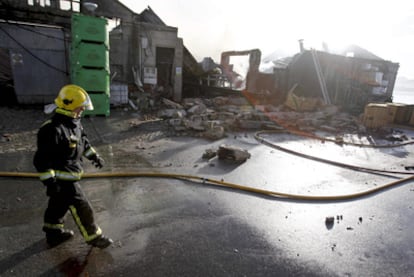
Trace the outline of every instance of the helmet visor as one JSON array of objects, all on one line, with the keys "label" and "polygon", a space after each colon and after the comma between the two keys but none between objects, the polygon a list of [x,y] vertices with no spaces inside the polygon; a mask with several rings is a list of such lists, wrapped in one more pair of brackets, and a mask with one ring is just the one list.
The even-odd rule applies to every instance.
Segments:
[{"label": "helmet visor", "polygon": [[86,94],[86,98],[84,102],[82,103],[85,108],[85,110],[93,111],[92,110],[94,109],[93,104],[88,94]]}]

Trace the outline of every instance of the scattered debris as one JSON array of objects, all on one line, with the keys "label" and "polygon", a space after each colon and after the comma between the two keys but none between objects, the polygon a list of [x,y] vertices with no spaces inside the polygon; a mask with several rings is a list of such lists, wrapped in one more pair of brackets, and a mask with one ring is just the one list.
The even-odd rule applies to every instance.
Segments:
[{"label": "scattered debris", "polygon": [[219,159],[223,160],[232,161],[240,163],[244,162],[248,159],[249,159],[251,155],[250,154],[247,150],[242,149],[238,147],[233,146],[221,145],[218,150],[217,153]]},{"label": "scattered debris", "polygon": [[11,140],[11,135],[7,134],[3,134],[0,138],[0,142],[7,142]]},{"label": "scattered debris", "polygon": [[301,112],[305,112],[314,111],[320,106],[322,105],[322,100],[318,98],[308,98],[300,96],[297,96],[294,92],[297,86],[297,84],[296,83],[288,93],[285,103],[285,107],[286,106],[295,111]]},{"label": "scattered debris", "polygon": [[[269,102],[257,103],[256,99],[251,99],[252,95],[247,96],[245,92],[223,96],[210,97],[193,97],[185,98],[179,103],[173,101],[166,98],[153,99],[151,95],[141,93],[137,96],[129,95],[130,99],[134,100],[141,114],[150,114],[165,121],[173,132],[177,135],[185,135],[204,138],[210,140],[218,140],[224,138],[230,132],[269,130],[285,130],[290,128],[310,133],[318,133],[318,136],[325,136],[340,145],[355,141],[354,135],[367,137],[368,143],[378,139],[398,143],[414,140],[398,130],[398,126],[377,124],[382,118],[380,114],[385,111],[387,118],[386,122],[392,122],[390,114],[395,114],[394,118],[407,118],[406,114],[414,108],[388,103],[377,105],[370,103],[366,109],[367,113],[356,116],[345,111],[339,106],[323,103],[321,98],[314,98],[294,97],[292,89],[290,101],[296,100],[296,109],[288,100],[283,103],[276,104]],[[298,87],[293,92],[301,92]],[[297,101],[302,101],[300,105]]]},{"label": "scattered debris", "polygon": [[128,100],[128,104],[130,105],[133,110],[138,110],[138,107],[132,102],[134,101]]},{"label": "scattered debris", "polygon": [[275,106],[271,105],[259,105],[255,106],[249,105],[241,94],[240,96],[230,96],[226,97],[220,96],[211,99],[193,98],[185,98],[180,105],[170,100],[163,100],[164,106],[157,108],[157,116],[168,121],[171,127],[177,132],[191,131],[193,135],[213,140],[221,139],[230,131],[255,130],[268,130],[281,129],[277,121],[280,121],[306,131],[312,131],[321,130],[335,134],[337,142],[342,144],[343,140],[342,135],[345,131],[350,132],[356,132],[364,129],[362,122],[355,117],[345,113],[341,113],[337,107],[333,106],[318,106],[318,111],[308,112],[301,112],[293,111],[284,105]]},{"label": "scattered debris", "polygon": [[342,219],[343,221],[343,215],[336,215],[336,217],[334,216],[329,216],[325,218],[325,224],[328,229],[331,229],[333,227],[335,219],[336,218],[338,224]]},{"label": "scattered debris", "polygon": [[215,157],[217,155],[217,151],[212,149],[206,149],[203,155],[202,154],[202,159],[206,159],[208,160]]},{"label": "scattered debris", "polygon": [[211,125],[212,126],[208,126],[206,131],[202,133],[202,136],[208,139],[215,140],[217,140],[225,137],[225,130],[223,126]]},{"label": "scattered debris", "polygon": [[335,217],[333,216],[328,216],[330,217],[326,217],[325,222],[326,225],[333,225],[334,223]]}]

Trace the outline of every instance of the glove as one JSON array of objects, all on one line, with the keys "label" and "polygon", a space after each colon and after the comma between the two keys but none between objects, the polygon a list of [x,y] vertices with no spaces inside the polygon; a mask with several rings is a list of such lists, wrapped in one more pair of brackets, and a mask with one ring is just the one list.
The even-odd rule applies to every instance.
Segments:
[{"label": "glove", "polygon": [[52,196],[60,192],[61,191],[60,186],[56,181],[55,177],[54,179],[54,176],[43,181],[43,183],[46,187],[47,188],[46,193],[47,196]]},{"label": "glove", "polygon": [[98,155],[95,155],[91,157],[91,160],[95,167],[98,168],[102,168],[104,164],[104,159],[102,158]]}]

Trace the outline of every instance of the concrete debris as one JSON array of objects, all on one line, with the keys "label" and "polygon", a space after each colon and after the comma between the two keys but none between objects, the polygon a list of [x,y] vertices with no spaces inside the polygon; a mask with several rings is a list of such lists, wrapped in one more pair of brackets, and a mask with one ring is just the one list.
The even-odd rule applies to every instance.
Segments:
[{"label": "concrete debris", "polygon": [[210,148],[205,150],[205,151],[202,156],[202,159],[207,160],[209,160],[217,156],[220,160],[230,161],[233,162],[240,163],[244,162],[251,157],[251,154],[246,150],[235,146],[225,145],[224,144],[219,146],[218,150],[212,149]]},{"label": "concrete debris", "polygon": [[[263,129],[263,125],[270,126],[276,124],[268,120],[265,115],[255,110],[250,106],[246,104],[246,100],[241,97],[236,98],[222,97],[217,97],[212,99],[191,98],[187,98],[182,101],[182,105],[175,105],[173,101],[168,101],[166,109],[160,109],[157,114],[159,118],[168,119],[169,124],[177,131],[193,131],[198,132],[198,136],[204,137],[208,139],[216,140],[225,137],[226,131],[238,129]],[[231,105],[228,103],[237,104],[242,104],[242,106]],[[182,120],[171,120],[178,118]]]},{"label": "concrete debris", "polygon": [[[244,95],[237,95],[197,98],[185,98],[179,103],[162,97],[155,99],[153,95],[141,93],[135,98],[139,112],[149,112],[166,121],[174,132],[214,140],[218,140],[225,137],[228,132],[268,130],[298,129],[305,132],[324,134],[335,139],[338,144],[342,144],[349,140],[345,138],[346,134],[371,135],[372,125],[367,124],[367,118],[376,118],[377,114],[370,111],[384,110],[383,106],[388,106],[387,111],[395,111],[396,116],[400,106],[390,105],[382,105],[379,110],[378,105],[370,105],[367,109],[370,113],[355,116],[342,110],[338,106],[325,104],[317,99],[307,98],[300,98],[301,102],[292,95],[291,100],[296,100],[295,106],[291,103],[282,103],[278,105],[263,103],[254,105],[249,103]],[[389,134],[393,132],[391,126],[382,126],[374,131],[384,139],[394,142],[411,140],[405,135],[389,135],[387,138],[385,133]]]},{"label": "concrete debris", "polygon": [[225,131],[223,126],[215,125],[210,125],[205,132],[202,133],[202,137],[212,140],[217,140],[225,137],[226,136]]},{"label": "concrete debris", "polygon": [[179,110],[183,109],[183,106],[175,102],[165,98],[162,98],[162,100],[163,104],[170,108],[175,109],[181,109]]},{"label": "concrete debris", "polygon": [[164,119],[171,118],[182,118],[186,116],[186,111],[181,109],[163,109],[158,112],[157,116]]},{"label": "concrete debris", "polygon": [[[193,115],[188,119],[190,120],[185,120],[184,122],[187,128],[190,129],[197,131],[205,131],[205,127],[203,125],[203,120],[201,116],[197,115]],[[196,105],[195,107],[197,107]]]},{"label": "concrete debris", "polygon": [[221,145],[218,150],[217,153],[219,159],[228,161],[232,161],[240,163],[244,162],[251,157],[251,154],[246,150],[242,149],[238,147],[225,145]]},{"label": "concrete debris", "polygon": [[217,106],[222,106],[228,104],[228,98],[226,97],[222,97],[218,96],[220,97],[215,97],[213,100],[214,105]]},{"label": "concrete debris", "polygon": [[335,217],[333,216],[328,216],[330,217],[326,217],[325,222],[327,224],[333,224],[335,219]]},{"label": "concrete debris", "polygon": [[400,142],[407,141],[409,138],[404,134],[390,134],[386,136],[386,139],[390,141],[395,141]]},{"label": "concrete debris", "polygon": [[303,111],[301,112],[308,111],[313,111],[317,109],[317,107],[322,105],[322,100],[318,98],[310,98],[298,96],[292,91],[289,91],[287,98],[285,102],[285,105],[291,109],[297,111]]},{"label": "concrete debris", "polygon": [[217,151],[213,149],[206,149],[202,156],[202,159],[208,160],[213,158],[217,156]]},{"label": "concrete debris", "polygon": [[10,135],[6,134],[3,134],[0,138],[0,142],[7,142],[11,140]]},{"label": "concrete debris", "polygon": [[133,110],[138,110],[138,107],[132,102],[134,101],[128,100],[128,104],[130,105]]},{"label": "concrete debris", "polygon": [[204,104],[199,104],[192,106],[189,110],[188,108],[188,113],[191,114],[202,114],[206,112],[207,108]]}]

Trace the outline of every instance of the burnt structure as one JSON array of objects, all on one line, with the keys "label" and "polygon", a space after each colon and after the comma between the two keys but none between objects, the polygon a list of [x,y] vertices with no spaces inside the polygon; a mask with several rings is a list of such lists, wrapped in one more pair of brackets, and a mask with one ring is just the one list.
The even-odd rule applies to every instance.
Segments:
[{"label": "burnt structure", "polygon": [[[287,68],[288,72],[288,90],[296,84],[295,94],[306,97],[322,98],[325,103],[339,106],[352,113],[360,113],[368,103],[377,102],[375,103],[391,102],[399,64],[384,60],[356,46],[352,46],[342,53],[343,55],[330,53],[322,51],[308,50],[304,50],[300,53],[295,55]],[[347,54],[353,53],[352,57]]]},{"label": "burnt structure", "polygon": [[[218,66],[213,62],[206,59],[202,61],[219,68],[220,74],[208,67],[211,73],[206,79],[205,75],[200,82],[203,86],[208,79],[207,85],[214,86],[222,86],[223,82],[216,81],[224,79],[230,84],[229,88],[241,90],[251,99],[260,104],[272,104],[277,105],[285,102],[290,92],[299,97],[313,99],[320,99],[322,103],[335,105],[348,112],[356,114],[363,112],[365,106],[369,103],[377,103],[392,102],[394,87],[398,70],[399,64],[379,58],[370,52],[355,45],[348,47],[341,53],[334,53],[312,50],[306,50],[303,45],[303,41],[300,41],[300,52],[292,57],[287,57],[282,60],[273,61],[272,72],[261,72],[259,68],[261,54],[259,49],[236,51],[227,51],[222,53],[221,62]],[[233,85],[241,75],[233,71],[233,67],[229,60],[230,56],[249,55],[249,64],[244,87]],[[205,89],[207,94],[217,88]]]},{"label": "burnt structure", "polygon": [[[41,104],[50,103],[58,88],[64,84],[70,82],[70,57],[71,29],[71,17],[74,12],[108,19],[108,27],[115,27],[109,32],[110,44],[110,50],[109,54],[111,82],[127,85],[135,84],[138,88],[150,91],[161,91],[170,98],[176,101],[180,101],[182,97],[183,85],[183,78],[197,74],[200,70],[197,63],[189,51],[184,47],[182,39],[177,36],[178,28],[167,26],[149,7],[140,14],[134,12],[120,2],[116,0],[0,0],[0,55],[6,59],[1,60],[0,85],[14,91],[18,103],[37,103]],[[96,9],[92,11],[87,9],[85,3],[96,4]]]},{"label": "burnt structure", "polygon": [[[109,27],[114,27],[109,34],[110,43],[109,58],[111,83],[121,84],[129,87],[132,83],[141,90],[152,93],[162,93],[164,97],[179,101],[186,96],[209,95],[213,92],[230,93],[234,89],[233,85],[222,90],[225,83],[234,83],[237,74],[233,74],[228,58],[232,55],[249,55],[250,66],[246,77],[245,92],[266,103],[277,104],[284,103],[289,91],[299,96],[322,99],[325,103],[334,104],[354,113],[361,113],[366,104],[372,102],[392,102],[392,96],[399,65],[382,59],[365,50],[355,46],[349,47],[344,53],[333,53],[325,51],[306,50],[300,40],[300,53],[279,63],[276,61],[272,72],[261,72],[259,68],[261,54],[259,49],[240,51],[226,51],[217,71],[205,72],[184,45],[183,40],[177,36],[178,28],[166,25],[150,7],[138,14],[116,0],[0,0],[0,80],[2,99],[14,99],[19,103],[50,103],[58,90],[63,84],[70,82],[71,17],[73,13],[80,13],[109,19]],[[87,2],[96,4],[97,8],[93,12],[85,8]]]}]

